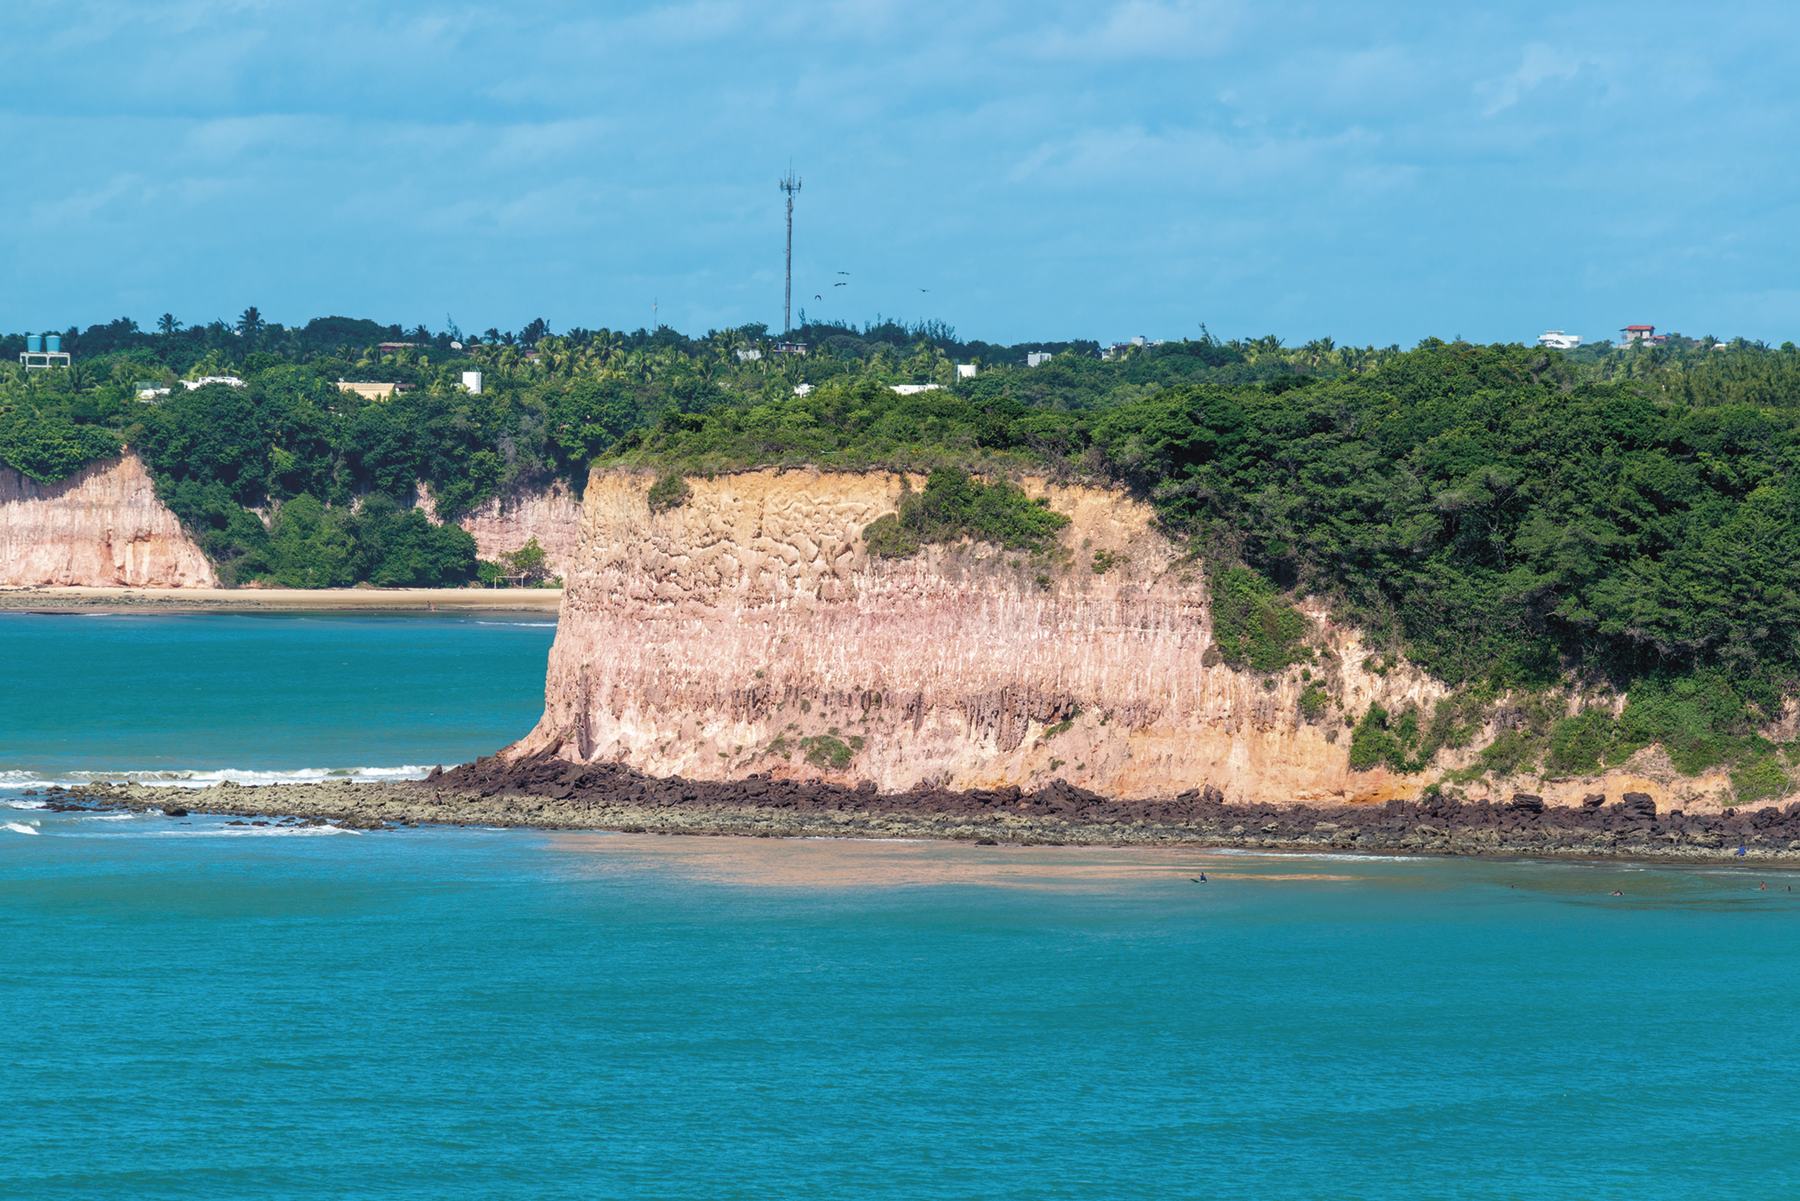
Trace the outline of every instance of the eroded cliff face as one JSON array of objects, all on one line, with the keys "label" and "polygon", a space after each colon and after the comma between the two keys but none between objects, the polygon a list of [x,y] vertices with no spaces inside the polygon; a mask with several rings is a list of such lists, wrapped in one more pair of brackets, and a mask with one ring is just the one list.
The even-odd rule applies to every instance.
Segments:
[{"label": "eroded cliff face", "polygon": [[[721,780],[753,772],[871,782],[886,792],[925,782],[955,789],[1040,785],[1056,777],[1113,796],[1156,796],[1210,784],[1243,801],[1374,799],[1417,792],[1419,780],[1348,771],[1349,733],[1335,711],[1319,725],[1302,717],[1300,669],[1267,678],[1203,662],[1212,637],[1204,576],[1153,528],[1151,510],[1120,493],[1025,480],[1026,489],[1072,519],[1053,554],[1027,555],[980,544],[930,548],[905,561],[871,558],[859,532],[899,502],[898,475],[766,471],[690,481],[691,498],[670,512],[651,512],[648,476],[598,471],[589,482],[548,675],[545,718],[515,753],[555,746],[570,759],[620,761],[652,774]],[[1350,704],[1431,705],[1444,690],[1416,672],[1365,673],[1353,633],[1325,626],[1334,687]],[[1111,551],[1119,565],[1101,575],[1092,571],[1093,551]]]},{"label": "eroded cliff face", "polygon": [[[552,574],[565,575],[574,561],[582,506],[564,481],[557,479],[548,489],[492,499],[457,519],[456,524],[475,538],[478,559],[497,562],[501,555],[521,549],[534,536],[547,554]],[[428,487],[420,487],[415,500],[433,522],[441,521]]]},{"label": "eroded cliff face", "polygon": [[120,586],[161,588],[218,587],[217,577],[205,554],[184,533],[176,516],[157,499],[152,481],[139,458],[128,452],[120,457],[93,463],[64,481],[41,484],[0,465],[0,586]]}]

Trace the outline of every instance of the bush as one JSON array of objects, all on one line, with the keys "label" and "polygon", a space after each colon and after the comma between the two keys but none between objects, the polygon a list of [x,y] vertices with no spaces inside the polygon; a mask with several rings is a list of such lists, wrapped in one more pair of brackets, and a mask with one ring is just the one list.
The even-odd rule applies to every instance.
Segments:
[{"label": "bush", "polygon": [[1730,774],[1736,802],[1742,806],[1758,801],[1785,796],[1792,788],[1792,781],[1773,752],[1743,762]]},{"label": "bush", "polygon": [[1466,746],[1481,729],[1484,718],[1484,707],[1479,697],[1469,692],[1465,692],[1439,699],[1434,708],[1432,720],[1426,730],[1421,756],[1429,761],[1441,747],[1459,749]]},{"label": "bush", "polygon": [[815,766],[841,770],[849,765],[854,753],[852,747],[832,735],[819,735],[800,739],[800,745],[805,751],[805,761]]},{"label": "bush", "polygon": [[1279,601],[1272,586],[1258,574],[1242,567],[1232,567],[1215,574],[1212,587],[1214,639],[1225,662],[1235,668],[1271,672],[1311,657],[1312,651],[1300,642],[1308,631],[1307,619],[1295,609]]},{"label": "bush", "polygon": [[1611,714],[1603,710],[1590,710],[1581,714],[1558,721],[1551,728],[1549,749],[1545,762],[1546,769],[1555,774],[1587,775],[1599,772],[1602,758],[1610,748],[1616,731],[1616,723]]},{"label": "bush", "polygon": [[1750,748],[1753,728],[1752,715],[1744,699],[1722,672],[1712,670],[1681,676],[1658,675],[1636,681],[1629,693],[1628,702],[1618,722],[1618,758],[1647,745],[1661,742],[1679,772],[1692,776],[1730,761]]},{"label": "bush", "polygon": [[877,519],[863,530],[864,543],[870,553],[884,557],[906,557],[916,553],[925,542],[952,542],[965,538],[998,544],[1008,549],[1041,551],[1071,519],[1048,508],[1047,500],[1032,500],[1024,491],[1003,478],[987,483],[955,468],[941,468],[932,472],[923,491],[915,492],[904,478],[897,512]]},{"label": "bush", "polygon": [[1502,732],[1490,746],[1484,749],[1479,756],[1482,767],[1499,776],[1506,776],[1534,768],[1542,751],[1542,741],[1527,730],[1515,729]]},{"label": "bush", "polygon": [[1372,705],[1354,729],[1349,756],[1351,770],[1367,770],[1383,762],[1396,772],[1411,774],[1424,770],[1425,764],[1422,759],[1408,757],[1408,752],[1417,741],[1419,732],[1416,710],[1408,709],[1390,729],[1390,714],[1379,705]]},{"label": "bush", "polygon": [[659,477],[648,491],[647,498],[650,509],[657,513],[664,512],[683,505],[691,496],[691,488],[680,474],[673,472],[668,472]]},{"label": "bush", "polygon": [[1307,721],[1316,721],[1323,715],[1330,704],[1330,694],[1324,689],[1316,685],[1306,689],[1302,694],[1299,702],[1302,713]]},{"label": "bush", "polygon": [[38,482],[49,483],[66,479],[88,464],[120,453],[121,439],[116,432],[99,426],[80,424],[61,418],[0,414],[0,461]]},{"label": "bush", "polygon": [[1092,573],[1096,575],[1103,575],[1112,570],[1129,562],[1128,556],[1103,549],[1093,551],[1090,565]]}]

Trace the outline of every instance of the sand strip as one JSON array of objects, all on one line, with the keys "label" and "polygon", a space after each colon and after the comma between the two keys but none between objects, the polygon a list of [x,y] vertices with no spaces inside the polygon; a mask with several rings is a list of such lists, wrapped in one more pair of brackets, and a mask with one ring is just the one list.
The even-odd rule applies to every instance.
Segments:
[{"label": "sand strip", "polygon": [[272,612],[359,611],[366,612],[526,612],[555,614],[560,608],[562,589],[438,589],[416,588],[289,589],[162,589],[107,587],[0,588],[0,610],[23,610],[42,613],[259,611]]}]

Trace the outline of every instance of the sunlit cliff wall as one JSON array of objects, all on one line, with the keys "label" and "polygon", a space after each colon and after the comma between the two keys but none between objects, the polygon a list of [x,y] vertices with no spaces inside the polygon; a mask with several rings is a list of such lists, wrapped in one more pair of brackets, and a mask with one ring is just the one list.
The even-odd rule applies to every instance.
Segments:
[{"label": "sunlit cliff wall", "polygon": [[[498,562],[502,554],[520,550],[533,536],[546,552],[552,575],[564,575],[574,559],[582,504],[560,478],[546,489],[490,500],[457,518],[455,523],[474,537],[479,559]],[[429,489],[421,488],[416,499],[433,521],[439,520]]]},{"label": "sunlit cliff wall", "polygon": [[123,586],[161,588],[217,587],[216,574],[203,552],[184,533],[176,516],[157,499],[152,481],[138,457],[130,453],[91,464],[64,481],[41,484],[0,465],[0,586]]},{"label": "sunlit cliff wall", "polygon": [[[1054,554],[1034,556],[980,544],[930,548],[906,561],[871,558],[862,547],[862,527],[896,507],[902,484],[898,475],[765,471],[689,481],[691,498],[672,511],[651,512],[648,475],[597,471],[589,483],[547,680],[546,714],[517,752],[555,746],[570,759],[622,761],[653,774],[719,779],[755,772],[873,782],[885,792],[928,782],[960,789],[1046,782],[1056,777],[1111,795],[1149,796],[1213,784],[1239,800],[1325,800],[1417,790],[1380,772],[1349,773],[1342,715],[1311,725],[1301,717],[1299,668],[1267,679],[1202,661],[1212,641],[1204,575],[1153,528],[1150,509],[1120,493],[1025,480],[1026,489],[1072,519]],[[1369,703],[1430,705],[1443,690],[1417,673],[1367,674],[1351,633],[1323,628],[1337,650],[1334,684],[1359,711]],[[1091,570],[1096,549],[1124,557],[1103,575]]]}]

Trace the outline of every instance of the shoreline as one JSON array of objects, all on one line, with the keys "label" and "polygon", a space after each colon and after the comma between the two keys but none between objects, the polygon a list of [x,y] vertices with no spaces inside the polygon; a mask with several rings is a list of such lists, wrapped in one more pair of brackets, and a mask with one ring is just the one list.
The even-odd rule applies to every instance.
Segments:
[{"label": "shoreline", "polygon": [[1109,801],[1058,782],[1029,795],[1010,788],[992,792],[883,794],[839,785],[759,779],[720,784],[644,777],[616,765],[561,765],[557,780],[489,788],[472,777],[485,760],[421,781],[374,784],[343,781],[248,786],[226,783],[195,789],[135,784],[98,784],[37,791],[35,799],[54,811],[131,809],[258,819],[302,819],[366,831],[438,825],[702,836],[940,840],[985,845],[1132,846],[1279,852],[1569,859],[1800,867],[1800,807],[1723,816],[1647,815],[1639,802],[1579,809],[1542,806],[1534,797],[1506,803],[1406,802],[1325,807],[1228,804],[1211,789],[1162,800]]},{"label": "shoreline", "polygon": [[397,588],[302,589],[142,588],[110,587],[0,587],[0,611],[24,611],[42,614],[156,612],[181,613],[206,612],[547,612],[554,615],[560,608],[563,589]]}]

